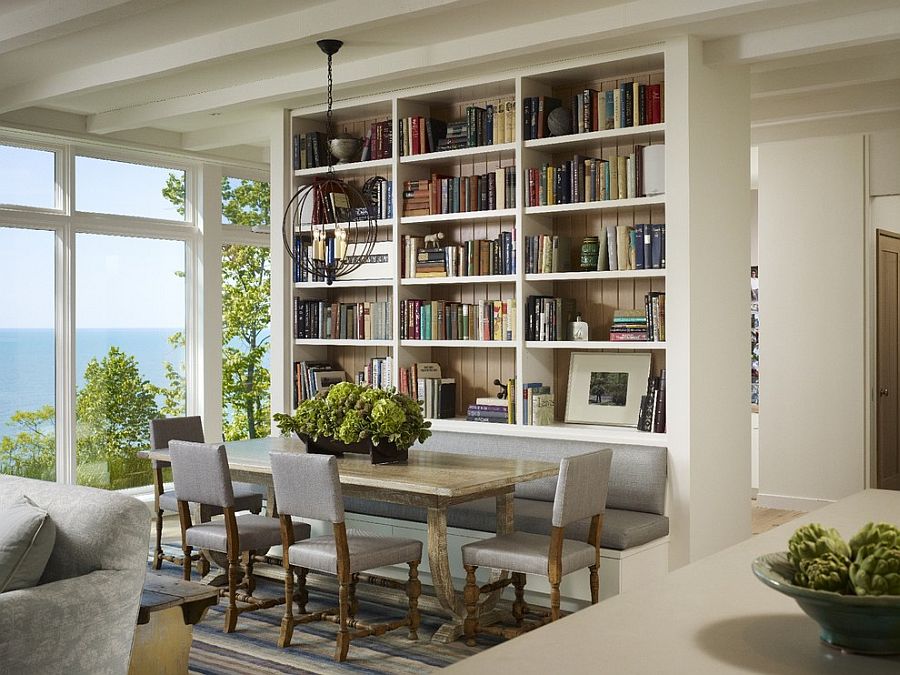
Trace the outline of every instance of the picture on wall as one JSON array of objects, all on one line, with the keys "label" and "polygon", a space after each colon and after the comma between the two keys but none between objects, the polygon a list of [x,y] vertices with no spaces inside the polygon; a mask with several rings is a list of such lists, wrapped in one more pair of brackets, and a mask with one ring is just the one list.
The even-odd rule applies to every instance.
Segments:
[{"label": "picture on wall", "polygon": [[650,370],[650,353],[627,354],[588,352],[575,352],[571,354],[565,418],[566,423],[603,424],[636,427],[639,414],[641,394],[645,392]]}]

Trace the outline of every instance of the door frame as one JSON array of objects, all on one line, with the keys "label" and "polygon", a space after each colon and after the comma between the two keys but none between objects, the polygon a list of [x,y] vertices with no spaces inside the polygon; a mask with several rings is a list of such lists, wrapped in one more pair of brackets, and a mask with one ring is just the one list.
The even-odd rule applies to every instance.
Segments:
[{"label": "door frame", "polygon": [[878,481],[878,452],[879,448],[878,425],[880,398],[878,391],[879,361],[879,305],[878,301],[880,261],[880,251],[879,240],[882,236],[900,242],[900,232],[880,227],[875,227],[873,222],[874,237],[873,246],[873,266],[874,287],[871,299],[873,332],[873,352],[872,356],[873,368],[873,375],[870,388],[872,421],[873,433],[871,443],[871,450],[867,455],[869,459],[869,466],[867,472],[867,487],[877,487]]}]

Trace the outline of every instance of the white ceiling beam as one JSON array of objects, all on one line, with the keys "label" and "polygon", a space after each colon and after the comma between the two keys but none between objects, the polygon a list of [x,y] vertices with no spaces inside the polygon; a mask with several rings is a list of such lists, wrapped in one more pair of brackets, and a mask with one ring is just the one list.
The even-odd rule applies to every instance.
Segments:
[{"label": "white ceiling beam", "polygon": [[0,91],[0,114],[61,97],[93,92],[119,85],[175,72],[206,63],[276,49],[294,42],[309,41],[327,34],[347,29],[376,29],[382,23],[401,16],[405,18],[419,13],[430,12],[452,5],[469,4],[475,0],[409,0],[387,3],[359,3],[355,0],[334,0],[330,2],[282,15],[238,26],[65,71]]},{"label": "white ceiling beam", "polygon": [[757,98],[814,92],[840,87],[863,84],[872,84],[897,79],[900,75],[900,51],[892,53],[817,63],[808,65],[756,72],[751,75],[751,97]]},{"label": "white ceiling beam", "polygon": [[883,112],[863,112],[827,118],[795,120],[776,123],[751,124],[751,144],[756,145],[769,142],[802,138],[865,133],[869,133],[880,130],[897,130],[897,111],[885,111]]},{"label": "white ceiling beam", "polygon": [[[704,62],[710,66],[742,64],[777,58],[802,55],[818,51],[837,49],[900,39],[900,6],[882,10],[848,15],[815,22],[810,22],[743,34],[709,41],[704,44]],[[853,11],[853,3],[847,3],[848,13]]]},{"label": "white ceiling beam", "polygon": [[252,122],[231,124],[182,133],[182,147],[187,150],[196,151],[203,151],[235,145],[261,145],[268,144],[271,134],[271,124],[266,120],[262,119]]},{"label": "white ceiling beam", "polygon": [[770,124],[781,124],[787,122],[805,121],[873,113],[882,113],[900,109],[900,80],[895,80],[878,86],[857,85],[833,89],[825,91],[751,100],[751,122],[754,127]]},{"label": "white ceiling beam", "polygon": [[47,0],[42,2],[34,2],[16,10],[0,13],[0,54],[32,45],[53,38],[94,27],[110,21],[137,14],[172,3],[178,0],[80,0],[76,2],[71,0]]},{"label": "white ceiling beam", "polygon": [[[341,64],[336,67],[335,82],[341,88],[402,80],[431,71],[450,71],[454,68],[517,56],[534,56],[535,35],[543,36],[540,46],[541,50],[566,49],[579,45],[641,33],[649,36],[648,40],[659,39],[663,31],[676,32],[680,26],[697,21],[754,11],[772,2],[744,0],[697,0],[691,4],[692,13],[686,15],[682,5],[664,0],[640,0],[572,15],[564,15],[524,25],[512,25],[499,29],[430,45],[393,52],[379,57]],[[123,109],[107,111],[90,116],[88,126],[92,134],[150,125],[162,119],[240,105],[277,101],[321,90],[324,83],[324,68],[317,68],[311,70],[184,96]],[[608,41],[597,50],[609,50],[612,44]],[[658,33],[648,33],[648,27],[655,29]]]}]

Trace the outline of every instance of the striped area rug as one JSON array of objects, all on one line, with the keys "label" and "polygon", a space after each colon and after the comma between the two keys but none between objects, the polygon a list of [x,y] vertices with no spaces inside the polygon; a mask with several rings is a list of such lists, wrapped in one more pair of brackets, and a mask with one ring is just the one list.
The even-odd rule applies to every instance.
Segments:
[{"label": "striped area rug", "polygon": [[[422,612],[418,641],[409,641],[405,627],[377,637],[352,640],[347,661],[339,664],[333,660],[337,625],[327,620],[295,626],[291,647],[281,650],[277,645],[283,606],[241,614],[238,619],[236,632],[228,634],[223,633],[225,600],[221,599],[219,605],[210,608],[202,621],[194,627],[193,640],[190,658],[190,673],[249,675],[268,673],[373,673],[396,674],[428,672],[442,668],[474,654],[497,643],[497,639],[479,634],[477,647],[469,647],[461,640],[448,644],[431,643],[431,637],[444,620],[437,616]],[[360,583],[358,617],[369,622],[381,622],[402,618],[405,610],[394,606],[386,607],[367,599]],[[308,609],[312,611],[337,606],[337,594],[310,586]],[[259,578],[255,596],[268,597],[280,595],[283,591],[282,584]],[[165,562],[161,572],[180,576],[180,569]]]}]

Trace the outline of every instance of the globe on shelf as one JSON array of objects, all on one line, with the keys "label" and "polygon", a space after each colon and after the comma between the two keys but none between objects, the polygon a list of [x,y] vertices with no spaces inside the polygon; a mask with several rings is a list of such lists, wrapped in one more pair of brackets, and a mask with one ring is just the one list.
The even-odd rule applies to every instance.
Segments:
[{"label": "globe on shelf", "polygon": [[547,120],[547,126],[552,136],[560,136],[569,134],[571,131],[571,114],[569,110],[563,107],[557,107],[549,113]]}]

